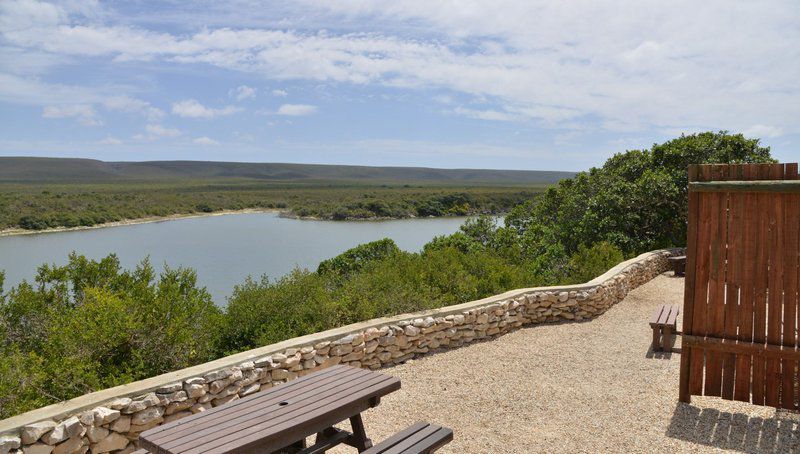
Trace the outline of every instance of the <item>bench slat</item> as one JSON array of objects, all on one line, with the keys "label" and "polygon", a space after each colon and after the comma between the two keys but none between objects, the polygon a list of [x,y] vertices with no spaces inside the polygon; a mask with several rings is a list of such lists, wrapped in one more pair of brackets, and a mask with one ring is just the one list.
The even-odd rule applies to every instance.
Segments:
[{"label": "bench slat", "polygon": [[428,453],[434,451],[448,442],[452,441],[453,433],[451,429],[437,425],[421,422],[419,422],[395,434],[382,442],[367,450],[362,454],[397,454]]},{"label": "bench slat", "polygon": [[680,311],[678,306],[674,305],[671,308],[670,314],[666,322],[667,325],[675,325],[677,321],[677,315],[678,317]]},{"label": "bench slat", "polygon": [[660,307],[656,309],[656,311],[651,319],[650,324],[653,325],[659,324],[658,323],[662,313],[665,309],[667,305],[661,305]]}]

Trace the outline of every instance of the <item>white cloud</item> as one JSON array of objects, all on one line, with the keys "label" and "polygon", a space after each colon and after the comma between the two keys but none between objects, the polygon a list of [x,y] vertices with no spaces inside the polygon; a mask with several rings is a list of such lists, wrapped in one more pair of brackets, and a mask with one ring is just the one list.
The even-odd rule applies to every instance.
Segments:
[{"label": "white cloud", "polygon": [[773,126],[766,125],[756,124],[744,130],[743,134],[748,137],[765,137],[769,138],[778,137],[783,135],[783,129]]},{"label": "white cloud", "polygon": [[174,138],[179,136],[183,133],[179,130],[174,128],[169,128],[156,124],[149,124],[145,126],[145,134],[137,134],[132,137],[137,140],[151,141],[163,138]]},{"label": "white cloud", "polygon": [[465,108],[459,106],[452,110],[453,113],[464,116],[476,119],[498,121],[512,121],[519,120],[521,117],[509,113],[490,109],[488,110],[477,110]]},{"label": "white cloud", "polygon": [[207,146],[219,145],[219,142],[216,141],[206,136],[194,138],[193,143],[200,145]]},{"label": "white cloud", "polygon": [[276,113],[277,115],[290,116],[301,116],[310,115],[314,113],[318,110],[317,106],[304,104],[282,104],[278,109]]},{"label": "white cloud", "polygon": [[136,113],[144,115],[151,121],[156,121],[164,117],[164,113],[162,110],[152,106],[150,103],[125,95],[116,96],[110,97],[102,101],[103,106],[108,110],[125,112],[128,113]]},{"label": "white cloud", "polygon": [[172,104],[172,113],[182,117],[191,118],[203,118],[207,119],[219,116],[225,116],[233,114],[242,110],[243,109],[232,106],[227,106],[221,109],[217,109],[206,107],[194,99],[189,99]]},{"label": "white cloud", "polygon": [[242,101],[246,99],[253,98],[256,96],[257,89],[246,85],[242,85],[230,91],[229,92],[229,96],[236,99],[238,101]]},{"label": "white cloud", "polygon": [[288,92],[286,90],[280,89],[275,89],[271,92],[273,96],[278,97],[284,97],[288,96]]},{"label": "white cloud", "polygon": [[109,136],[104,139],[100,141],[99,140],[99,144],[104,145],[119,145],[123,143],[122,141],[116,138]]},{"label": "white cloud", "polygon": [[[328,3],[306,2],[285,14],[300,25],[289,27],[270,24],[272,28],[241,28],[241,6],[215,6],[213,25],[228,20],[228,27],[212,26],[184,35],[76,17],[66,4],[55,5],[32,2],[3,2],[0,12],[0,32],[4,43],[37,55],[50,54],[64,57],[101,56],[113,61],[161,61],[170,64],[205,64],[280,81],[295,79],[405,88],[443,88],[465,96],[489,100],[493,105],[481,113],[465,112],[495,120],[504,113],[548,127],[570,127],[578,121],[603,131],[706,128],[740,130],[767,125],[769,129],[754,129],[766,134],[792,134],[800,132],[800,93],[795,86],[800,71],[800,34],[797,1],[773,1],[768,8],[756,2],[693,1],[614,3],[588,1],[562,2],[523,0],[467,1],[454,8],[450,2],[433,3],[422,0],[348,0]],[[198,118],[209,118],[219,114],[198,104],[185,107]],[[326,28],[318,23],[337,23],[341,32],[296,32]],[[0,87],[0,97],[15,97],[4,90]]]},{"label": "white cloud", "polygon": [[98,126],[103,124],[96,116],[96,113],[91,105],[85,104],[76,104],[74,105],[58,105],[46,106],[44,107],[42,117],[51,119],[64,118],[75,118],[80,123],[89,126]]}]

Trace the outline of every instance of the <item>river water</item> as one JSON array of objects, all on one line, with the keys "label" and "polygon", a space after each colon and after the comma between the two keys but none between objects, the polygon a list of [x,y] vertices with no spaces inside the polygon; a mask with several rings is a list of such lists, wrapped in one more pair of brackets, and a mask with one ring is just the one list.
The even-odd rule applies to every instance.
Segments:
[{"label": "river water", "polygon": [[466,218],[432,218],[377,221],[318,221],[281,218],[277,213],[248,213],[182,219],[160,222],[87,230],[0,237],[0,269],[6,272],[5,291],[25,279],[32,280],[39,265],[46,263],[64,265],[71,251],[97,259],[116,252],[124,268],[131,268],[148,256],[158,271],[166,264],[172,267],[185,266],[197,270],[199,283],[207,288],[217,305],[226,305],[234,286],[249,276],[258,277],[265,274],[272,278],[283,276],[296,266],[314,270],[320,261],[334,256],[359,244],[388,237],[394,240],[402,250],[417,251],[435,236],[454,233]]}]

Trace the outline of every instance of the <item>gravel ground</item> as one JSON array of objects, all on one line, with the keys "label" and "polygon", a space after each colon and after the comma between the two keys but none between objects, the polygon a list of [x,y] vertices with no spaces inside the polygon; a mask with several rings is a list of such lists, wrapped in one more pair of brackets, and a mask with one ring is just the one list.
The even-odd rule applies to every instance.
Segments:
[{"label": "gravel ground", "polygon": [[[363,414],[367,433],[376,442],[419,420],[441,423],[454,429],[454,440],[439,453],[620,452],[713,452],[725,449],[747,452],[784,452],[800,450],[800,429],[797,414],[713,398],[693,397],[692,406],[677,403],[680,354],[654,354],[650,350],[651,332],[647,322],[656,306],[663,303],[682,304],[683,280],[665,274],[631,292],[626,299],[592,322],[533,326],[496,339],[424,357],[381,372],[400,377],[403,389],[383,398],[381,405]],[[336,453],[355,452],[346,448],[337,448]]]}]

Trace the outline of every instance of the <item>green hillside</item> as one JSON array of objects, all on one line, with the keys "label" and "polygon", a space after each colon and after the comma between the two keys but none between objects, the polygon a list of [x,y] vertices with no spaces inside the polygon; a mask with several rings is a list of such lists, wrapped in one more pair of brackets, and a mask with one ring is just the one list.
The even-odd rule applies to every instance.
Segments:
[{"label": "green hillside", "polygon": [[44,182],[59,183],[76,182],[87,183],[120,180],[226,179],[233,178],[285,182],[303,182],[336,181],[380,183],[390,182],[440,184],[479,184],[484,185],[549,184],[574,176],[573,172],[513,170],[441,169],[414,167],[380,167],[337,165],[184,161],[112,162],[85,159],[65,158],[0,157],[0,182]]}]

